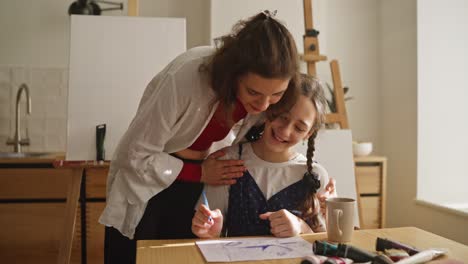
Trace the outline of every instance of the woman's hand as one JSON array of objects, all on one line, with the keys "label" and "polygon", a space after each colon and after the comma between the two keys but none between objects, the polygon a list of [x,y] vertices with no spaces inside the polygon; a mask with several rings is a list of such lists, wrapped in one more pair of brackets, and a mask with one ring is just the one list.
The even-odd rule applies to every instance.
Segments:
[{"label": "woman's hand", "polygon": [[231,185],[236,183],[236,179],[242,176],[245,170],[242,160],[219,160],[217,159],[225,155],[224,150],[219,150],[207,156],[207,158],[202,164],[201,182],[213,185]]},{"label": "woman's hand", "polygon": [[283,209],[275,212],[267,212],[258,216],[262,219],[270,221],[271,232],[274,236],[279,237],[289,237],[296,236],[302,233],[309,233],[313,232],[311,228],[301,219],[288,211],[288,210]]},{"label": "woman's hand", "polygon": [[336,186],[336,181],[334,178],[330,178],[328,183],[324,189],[324,191],[317,194],[317,197],[320,203],[321,211],[322,214],[325,218],[326,212],[326,199],[334,197],[337,197],[337,194],[335,186]]},{"label": "woman's hand", "polygon": [[210,210],[204,205],[201,203],[192,220],[192,232],[197,236],[201,238],[212,238],[220,236],[223,225],[223,215],[219,209],[214,210]]}]

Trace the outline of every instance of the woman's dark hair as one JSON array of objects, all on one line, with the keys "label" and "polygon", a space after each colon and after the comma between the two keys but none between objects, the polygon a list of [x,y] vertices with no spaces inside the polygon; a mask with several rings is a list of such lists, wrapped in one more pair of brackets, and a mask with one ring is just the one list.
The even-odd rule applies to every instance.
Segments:
[{"label": "woman's dark hair", "polygon": [[219,38],[215,39],[217,50],[211,59],[201,68],[209,71],[211,80],[211,85],[217,96],[217,98],[225,109],[225,113],[231,113],[237,97],[238,84],[240,77],[248,73],[253,73],[265,78],[290,79],[288,87],[282,98],[277,104],[286,105],[292,105],[295,101],[298,72],[298,57],[296,45],[292,36],[285,26],[272,16],[275,16],[268,11],[264,11],[246,20],[239,21],[233,28],[231,34],[225,35]]}]

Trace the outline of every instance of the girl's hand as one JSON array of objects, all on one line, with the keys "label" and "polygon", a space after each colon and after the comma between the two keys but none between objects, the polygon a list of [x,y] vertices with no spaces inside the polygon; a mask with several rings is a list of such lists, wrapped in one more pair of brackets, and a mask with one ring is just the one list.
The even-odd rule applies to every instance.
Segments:
[{"label": "girl's hand", "polygon": [[317,197],[320,203],[321,211],[322,214],[325,218],[326,212],[326,199],[334,197],[337,197],[337,194],[335,186],[336,186],[336,181],[334,178],[330,178],[328,183],[325,188],[323,192],[319,192],[317,195]]},{"label": "girl's hand", "polygon": [[283,209],[275,212],[267,212],[258,216],[262,219],[270,221],[271,232],[274,236],[279,237],[289,237],[296,236],[302,233],[308,233],[312,232],[311,228],[301,219],[288,211],[288,210]]},{"label": "girl's hand", "polygon": [[236,179],[242,176],[245,169],[242,160],[219,160],[217,159],[225,155],[224,150],[219,150],[207,156],[207,158],[202,164],[201,182],[213,185],[231,185],[236,183]]},{"label": "girl's hand", "polygon": [[204,205],[201,203],[192,220],[192,232],[197,236],[201,238],[210,238],[219,237],[221,233],[223,225],[223,217],[221,211],[218,209],[214,210],[210,210]]}]

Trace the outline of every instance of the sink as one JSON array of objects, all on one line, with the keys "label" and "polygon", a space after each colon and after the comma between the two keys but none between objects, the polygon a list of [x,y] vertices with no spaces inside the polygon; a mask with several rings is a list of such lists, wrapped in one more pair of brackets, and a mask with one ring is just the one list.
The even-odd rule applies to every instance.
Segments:
[{"label": "sink", "polygon": [[45,156],[51,155],[53,153],[43,152],[18,152],[20,153],[14,152],[0,152],[0,158],[39,158]]}]

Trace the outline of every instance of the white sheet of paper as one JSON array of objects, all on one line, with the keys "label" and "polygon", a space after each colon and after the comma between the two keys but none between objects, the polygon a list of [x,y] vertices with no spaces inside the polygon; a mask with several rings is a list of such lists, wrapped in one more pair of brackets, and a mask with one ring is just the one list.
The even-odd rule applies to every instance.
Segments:
[{"label": "white sheet of paper", "polygon": [[259,237],[257,238],[240,238],[221,240],[216,240],[198,241],[196,242],[207,262],[229,262],[240,261],[263,260],[274,259],[301,258],[313,254],[312,244],[300,237],[283,238],[265,237]]}]

